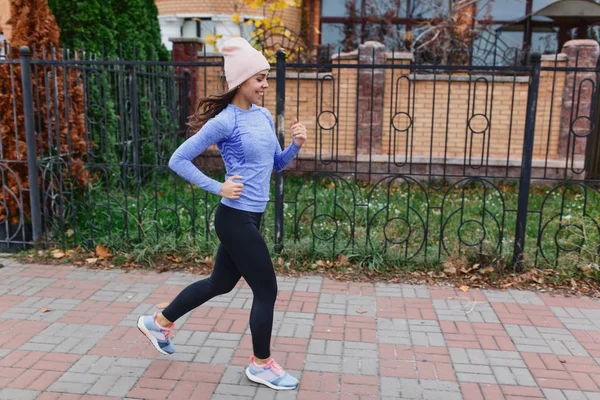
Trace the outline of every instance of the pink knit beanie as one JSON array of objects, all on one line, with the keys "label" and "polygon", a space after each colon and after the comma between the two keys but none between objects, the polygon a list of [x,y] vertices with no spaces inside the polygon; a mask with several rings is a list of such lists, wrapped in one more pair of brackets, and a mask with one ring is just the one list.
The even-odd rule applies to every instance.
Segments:
[{"label": "pink knit beanie", "polygon": [[225,41],[221,50],[224,57],[224,65],[225,75],[230,91],[235,89],[245,81],[260,72],[265,70],[269,70],[270,66],[266,58],[258,51],[252,47],[248,41],[240,37],[236,37]]}]

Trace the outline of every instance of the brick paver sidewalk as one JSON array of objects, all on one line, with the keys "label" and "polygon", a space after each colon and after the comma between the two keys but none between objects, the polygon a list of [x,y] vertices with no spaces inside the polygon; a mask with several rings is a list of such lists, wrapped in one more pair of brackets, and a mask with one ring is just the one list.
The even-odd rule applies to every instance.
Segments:
[{"label": "brick paver sidewalk", "polygon": [[252,295],[245,284],[197,309],[179,321],[175,337],[176,354],[168,358],[157,353],[135,327],[136,316],[157,310],[156,304],[170,301],[184,286],[199,278],[190,274],[101,271],[65,266],[22,265],[3,258],[0,273],[0,323],[3,332],[0,344],[0,399],[232,399],[334,399],[339,400],[362,399],[600,399],[600,301],[584,298],[567,298],[523,291],[458,291],[452,288],[380,284],[339,283],[317,277],[280,279],[274,331],[274,354],[277,360],[302,381],[298,391],[276,392],[249,382],[242,372],[251,353],[248,319]]}]

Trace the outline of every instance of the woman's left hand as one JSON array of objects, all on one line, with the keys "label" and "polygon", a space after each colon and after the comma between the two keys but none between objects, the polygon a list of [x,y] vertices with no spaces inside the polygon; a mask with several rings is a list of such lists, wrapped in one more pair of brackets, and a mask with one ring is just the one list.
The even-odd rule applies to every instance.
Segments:
[{"label": "woman's left hand", "polygon": [[305,126],[299,122],[296,118],[291,128],[292,137],[295,144],[300,147],[303,145],[307,138],[307,132]]}]

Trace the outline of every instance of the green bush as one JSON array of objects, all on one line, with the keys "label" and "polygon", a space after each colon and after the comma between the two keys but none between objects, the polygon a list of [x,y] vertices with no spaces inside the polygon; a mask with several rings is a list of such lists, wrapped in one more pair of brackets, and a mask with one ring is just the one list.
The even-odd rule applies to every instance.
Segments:
[{"label": "green bush", "polygon": [[121,46],[124,58],[129,59],[133,57],[133,49],[138,60],[149,60],[153,58],[164,61],[169,59],[169,53],[161,42],[157,8],[153,0],[49,0],[49,5],[61,30],[60,41],[66,47],[72,49],[84,49],[89,53],[99,54],[103,51],[106,57],[113,58],[119,55]]}]

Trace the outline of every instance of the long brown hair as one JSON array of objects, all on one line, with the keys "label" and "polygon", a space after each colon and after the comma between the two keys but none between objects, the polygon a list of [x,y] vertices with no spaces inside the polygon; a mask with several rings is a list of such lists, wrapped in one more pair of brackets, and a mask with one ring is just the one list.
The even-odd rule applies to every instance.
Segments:
[{"label": "long brown hair", "polygon": [[[229,105],[237,93],[237,88],[225,93],[217,95],[211,95],[198,101],[195,112],[188,119],[188,125],[192,134],[194,134],[199,131],[206,122],[217,115]],[[223,79],[221,83],[223,84]]]}]

